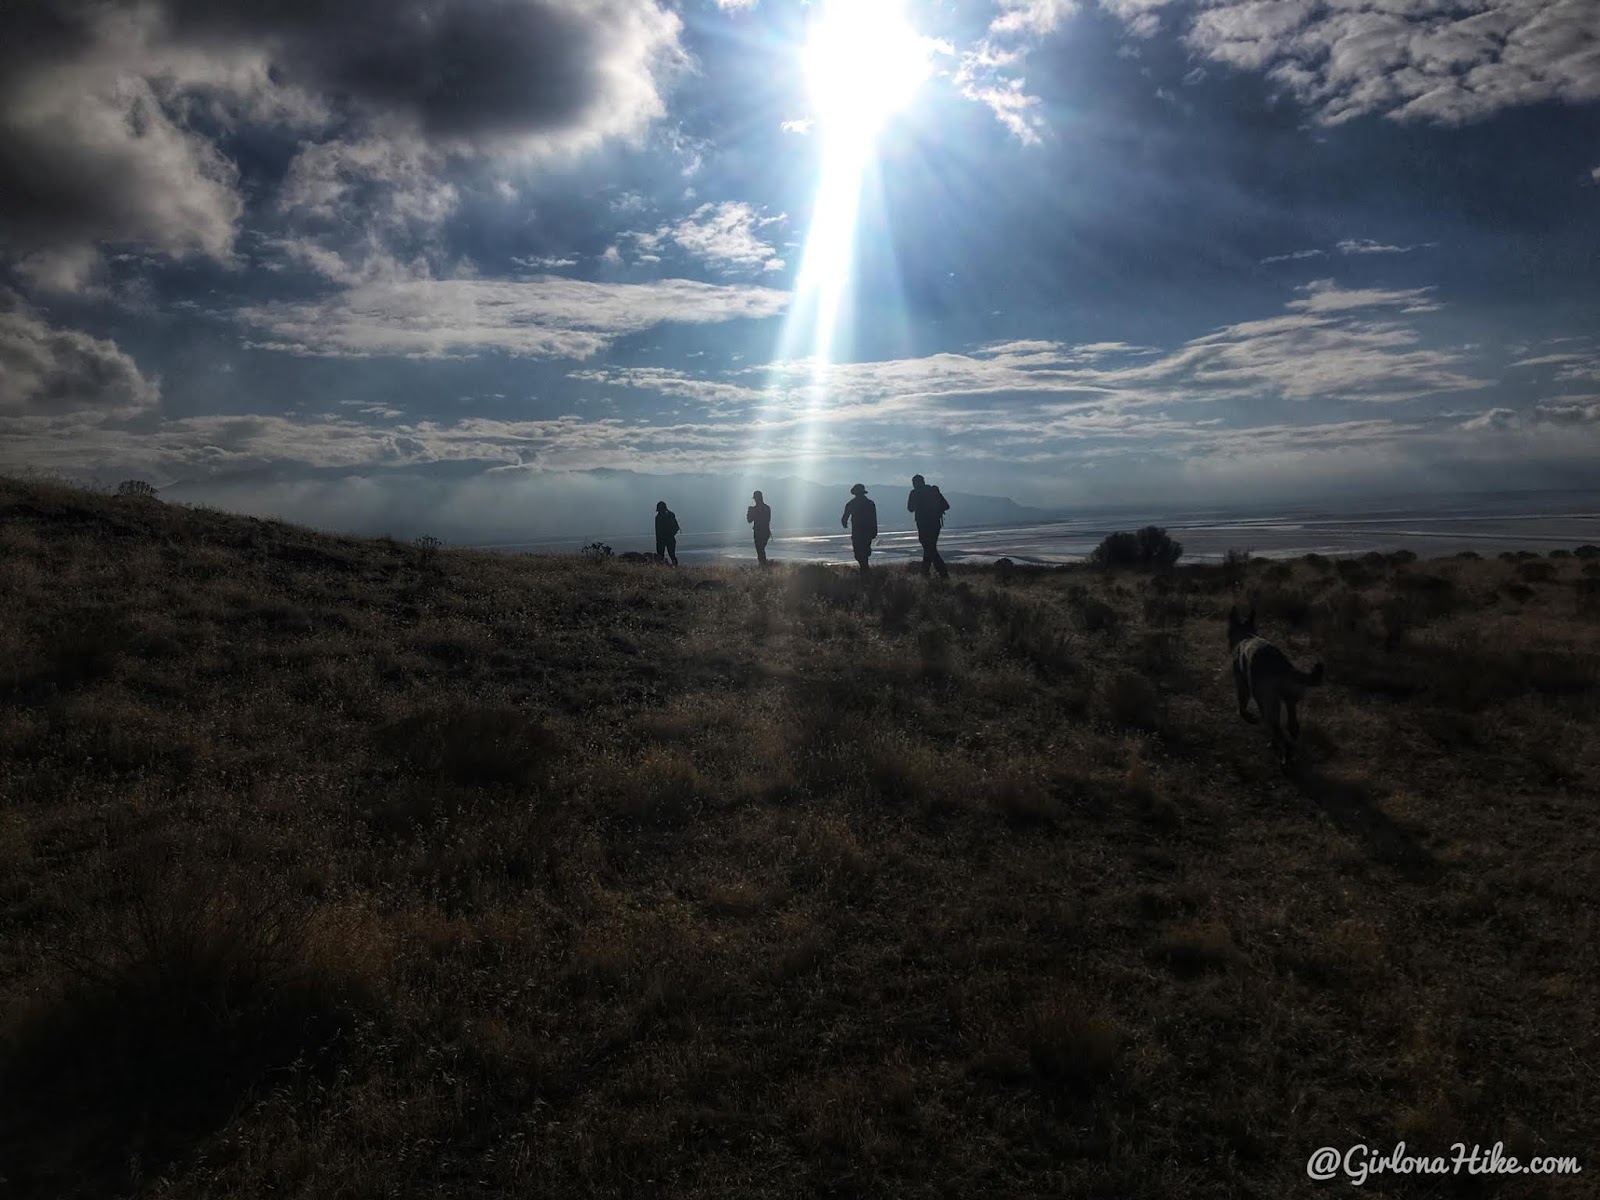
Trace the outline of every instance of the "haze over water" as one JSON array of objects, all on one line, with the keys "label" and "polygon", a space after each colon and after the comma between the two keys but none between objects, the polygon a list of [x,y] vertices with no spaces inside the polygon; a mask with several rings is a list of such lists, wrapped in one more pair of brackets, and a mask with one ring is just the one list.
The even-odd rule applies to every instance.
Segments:
[{"label": "haze over water", "polygon": [[[1084,517],[1013,526],[947,527],[940,540],[941,553],[950,562],[983,563],[1007,556],[1017,563],[1058,564],[1083,561],[1108,532],[1157,523],[1184,544],[1184,561],[1216,561],[1232,548],[1267,557],[1294,557],[1310,553],[1341,555],[1409,550],[1421,557],[1447,556],[1468,549],[1485,555],[1514,549],[1542,552],[1600,542],[1600,492],[1544,492],[1447,498],[1443,500],[1378,503],[1356,509],[1304,507],[1267,513],[1248,509],[1211,509],[1171,515],[1158,512],[1098,512]],[[848,533],[823,529],[788,531],[778,529],[767,551],[775,561],[852,563]],[[752,561],[754,556],[749,535],[687,532],[678,537],[678,556],[685,563]],[[874,544],[873,563],[913,562],[922,555],[913,527],[895,528],[901,515],[880,504],[881,534]],[[648,522],[642,519],[639,535],[621,534],[608,541],[615,552],[655,550]],[[498,546],[502,550],[541,553],[575,553],[583,543],[575,540]]]}]

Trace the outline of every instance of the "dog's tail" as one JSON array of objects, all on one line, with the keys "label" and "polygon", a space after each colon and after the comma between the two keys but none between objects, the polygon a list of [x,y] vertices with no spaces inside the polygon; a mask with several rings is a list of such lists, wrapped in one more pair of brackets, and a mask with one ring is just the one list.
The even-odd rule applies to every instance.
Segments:
[{"label": "dog's tail", "polygon": [[1324,681],[1324,664],[1318,661],[1310,672],[1304,672],[1297,669],[1292,669],[1292,676],[1297,683],[1310,687],[1320,686]]}]

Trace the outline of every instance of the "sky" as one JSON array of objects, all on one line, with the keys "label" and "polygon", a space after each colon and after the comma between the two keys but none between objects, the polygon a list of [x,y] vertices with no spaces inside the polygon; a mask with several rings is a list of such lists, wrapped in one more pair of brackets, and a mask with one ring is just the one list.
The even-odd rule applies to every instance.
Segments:
[{"label": "sky", "polygon": [[600,505],[645,506],[688,489],[739,526],[750,489],[779,478],[834,485],[910,478],[1044,508],[1299,503],[1386,494],[1593,486],[1600,449],[1600,5],[1588,0],[413,0],[15,0],[0,51],[0,472],[41,471],[108,485],[139,477],[178,497],[340,529],[438,532],[457,540],[586,533]]}]

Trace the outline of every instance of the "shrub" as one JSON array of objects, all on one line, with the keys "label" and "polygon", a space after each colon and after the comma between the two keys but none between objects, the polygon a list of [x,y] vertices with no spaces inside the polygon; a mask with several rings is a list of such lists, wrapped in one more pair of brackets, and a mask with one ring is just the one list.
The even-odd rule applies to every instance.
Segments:
[{"label": "shrub", "polygon": [[1164,707],[1160,694],[1148,678],[1133,671],[1119,671],[1102,683],[1102,699],[1106,716],[1114,725],[1157,732],[1163,725]]},{"label": "shrub", "polygon": [[550,729],[536,719],[512,707],[454,707],[440,706],[411,714],[383,730],[383,740],[389,750],[415,774],[468,785],[525,784],[542,779],[559,750],[559,741]]},{"label": "shrub", "polygon": [[116,494],[121,497],[154,498],[158,495],[157,489],[146,481],[133,479],[120,482],[116,489]]},{"label": "shrub", "polygon": [[1556,575],[1556,567],[1548,561],[1524,561],[1518,564],[1518,574],[1523,581],[1529,583],[1542,583],[1551,581]]},{"label": "shrub", "polygon": [[[328,968],[313,948],[308,907],[268,879],[228,879],[207,871],[181,873],[171,866],[134,878],[125,927],[61,953],[71,969],[71,983],[21,1015],[0,1047],[0,1142],[7,1150],[6,1172],[18,1195],[125,1195],[127,1176],[160,1171],[238,1115],[263,1085],[275,1078],[327,1076],[371,1011],[370,996],[358,979]],[[65,1166],[74,1181],[92,1180],[80,1190],[66,1188]]]},{"label": "shrub", "polygon": [[1182,556],[1182,545],[1170,537],[1164,529],[1151,525],[1136,531],[1120,531],[1107,535],[1091,554],[1090,561],[1099,566],[1172,566]]},{"label": "shrub", "polygon": [[414,539],[413,544],[418,553],[418,561],[421,566],[428,566],[434,561],[442,545],[440,539],[431,535],[421,535]]},{"label": "shrub", "polygon": [[610,545],[596,541],[582,547],[580,554],[591,563],[600,564],[610,559],[613,555],[613,551]]}]

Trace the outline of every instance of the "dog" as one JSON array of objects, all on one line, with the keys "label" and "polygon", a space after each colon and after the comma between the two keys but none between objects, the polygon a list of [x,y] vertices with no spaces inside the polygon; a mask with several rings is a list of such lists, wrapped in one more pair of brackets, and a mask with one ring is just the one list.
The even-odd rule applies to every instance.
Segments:
[{"label": "dog", "polygon": [[1228,613],[1228,639],[1240,715],[1245,721],[1253,723],[1259,719],[1248,710],[1252,697],[1269,728],[1273,749],[1286,769],[1292,762],[1294,746],[1301,732],[1296,707],[1308,688],[1320,686],[1324,678],[1324,665],[1318,661],[1310,672],[1298,670],[1278,647],[1258,635],[1254,609],[1241,619],[1235,606]]}]

